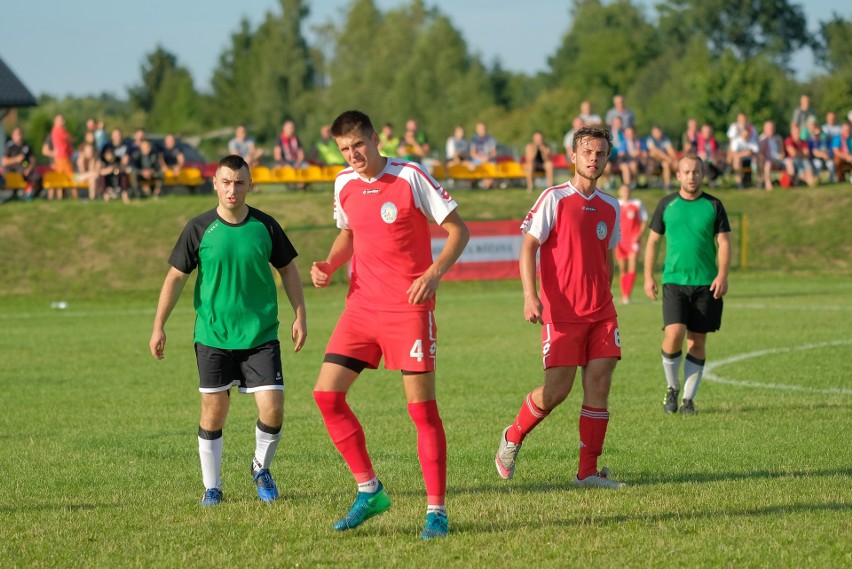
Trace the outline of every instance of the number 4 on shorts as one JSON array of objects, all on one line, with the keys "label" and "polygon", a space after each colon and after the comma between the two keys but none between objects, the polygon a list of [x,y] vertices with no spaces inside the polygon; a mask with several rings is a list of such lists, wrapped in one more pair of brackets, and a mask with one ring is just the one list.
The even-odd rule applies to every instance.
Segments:
[{"label": "number 4 on shorts", "polygon": [[424,357],[423,348],[423,344],[421,339],[417,339],[412,346],[409,354],[411,358],[416,358],[418,362],[422,362]]}]

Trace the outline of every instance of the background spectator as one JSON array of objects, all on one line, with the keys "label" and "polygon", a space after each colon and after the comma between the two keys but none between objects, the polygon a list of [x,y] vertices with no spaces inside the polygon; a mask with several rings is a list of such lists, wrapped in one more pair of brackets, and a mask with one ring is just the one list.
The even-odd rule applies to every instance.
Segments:
[{"label": "background spectator", "polygon": [[97,154],[94,142],[94,135],[92,131],[91,136],[91,141],[87,141],[82,144],[78,151],[76,160],[77,172],[75,179],[86,183],[88,188],[88,197],[89,201],[95,201],[99,196],[99,188],[100,160]]},{"label": "background spectator", "polygon": [[448,167],[460,164],[471,170],[475,168],[470,159],[470,144],[465,137],[465,132],[463,126],[459,125],[454,128],[453,135],[447,138],[445,151],[446,153],[446,163]]},{"label": "background spectator", "polygon": [[801,183],[803,180],[807,185],[812,187],[816,185],[816,180],[810,159],[808,143],[801,139],[798,126],[795,122],[790,124],[790,136],[785,139],[785,146],[786,158],[785,160],[786,172],[793,183]]},{"label": "background spectator", "polygon": [[810,131],[808,127],[808,121],[812,120],[816,121],[817,117],[810,105],[810,98],[806,95],[801,95],[799,105],[793,112],[791,122],[797,125],[801,140],[808,140],[810,136]]},{"label": "background spectator", "polygon": [[36,161],[34,151],[24,138],[23,131],[20,127],[15,127],[11,133],[11,137],[6,143],[2,160],[2,165],[6,172],[15,172],[21,175],[26,183],[26,187],[23,192],[23,198],[29,200],[40,196],[42,189],[42,178],[36,167]]},{"label": "background spectator", "polygon": [[[53,169],[56,173],[61,174],[71,180],[74,178],[74,168],[72,163],[73,147],[71,137],[65,126],[65,120],[62,114],[56,115],[51,133],[51,140],[53,151]],[[62,188],[52,188],[48,190],[48,199],[52,199],[52,193],[55,191],[57,199],[62,199]],[[75,194],[77,189],[73,189]]]},{"label": "background spectator", "polygon": [[672,171],[676,170],[678,161],[677,154],[669,138],[664,134],[659,126],[653,126],[651,130],[651,135],[646,139],[645,144],[647,154],[646,165],[646,173],[649,177],[659,170],[661,170],[663,179],[663,186],[666,191],[670,190],[671,184],[671,175]]},{"label": "background spectator", "polygon": [[774,121],[766,121],[763,126],[762,134],[760,135],[758,145],[759,149],[757,157],[758,167],[761,174],[764,187],[767,191],[773,190],[773,184],[771,174],[773,170],[783,170],[784,166],[784,147],[783,142],[780,136],[776,134]]},{"label": "background spectator", "polygon": [[832,146],[832,150],[835,167],[836,176],[839,181],[844,181],[849,173],[852,172],[852,124],[846,122],[841,125],[840,134],[833,139]]},{"label": "background spectator", "polygon": [[274,148],[274,161],[277,166],[290,166],[297,169],[303,168],[307,166],[303,147],[296,134],[296,128],[295,124],[292,120],[288,120],[283,123],[281,133]]},{"label": "background spectator", "polygon": [[615,95],[613,98],[613,107],[609,109],[606,115],[606,122],[608,126],[612,127],[615,117],[621,117],[623,128],[634,127],[635,117],[633,111],[625,106],[623,95]]},{"label": "background spectator", "polygon": [[807,122],[809,133],[808,144],[811,161],[814,171],[814,176],[818,182],[822,172],[826,172],[830,183],[835,183],[835,165],[832,158],[831,143],[823,133],[821,128],[815,116]]},{"label": "background spectator", "polygon": [[185,163],[185,158],[177,143],[175,136],[169,132],[164,138],[164,143],[162,151],[160,152],[161,168],[164,174],[167,172],[175,179],[179,177]]},{"label": "background spectator", "polygon": [[397,155],[400,144],[400,138],[394,134],[392,123],[385,123],[379,135],[379,148],[381,156],[390,157],[398,156]]},{"label": "background spectator", "polygon": [[161,168],[161,160],[159,154],[152,144],[147,138],[143,138],[139,143],[139,152],[135,154],[132,160],[132,164],[142,194],[147,197],[152,196],[157,199],[161,192],[163,176]]},{"label": "background spectator", "polygon": [[[497,151],[497,146],[496,139],[488,133],[487,125],[481,121],[476,124],[475,133],[471,138],[470,143],[470,148],[471,160],[476,166],[488,163],[496,163]],[[494,182],[492,178],[486,178],[481,181],[481,186],[486,189],[491,188]]]},{"label": "background spectator", "polygon": [[536,131],[533,135],[532,141],[526,145],[524,166],[526,175],[527,187],[527,192],[531,193],[534,187],[534,178],[536,174],[545,173],[547,187],[552,187],[554,183],[553,168],[553,162],[550,155],[550,147],[544,142],[542,132]]},{"label": "background spectator", "polygon": [[311,161],[326,166],[344,166],[346,163],[337,145],[330,134],[330,125],[325,124],[320,128],[320,139],[314,144],[311,155]]},{"label": "background spectator", "polygon": [[594,126],[598,127],[602,125],[603,122],[600,115],[592,113],[591,104],[589,101],[583,101],[580,105],[580,112],[579,117],[582,121],[584,126]]},{"label": "background spectator", "polygon": [[698,142],[700,131],[697,120],[691,117],[687,122],[687,127],[682,136],[682,151],[684,154],[691,153],[697,153],[698,149]]},{"label": "background spectator", "polygon": [[713,187],[723,170],[725,163],[725,154],[715,138],[714,129],[709,123],[704,123],[701,128],[698,138],[698,146],[697,153],[704,163],[705,167],[705,172],[709,178],[708,185]]},{"label": "background spectator", "polygon": [[229,153],[241,156],[246,162],[250,168],[254,167],[260,164],[260,160],[263,154],[263,149],[257,147],[253,138],[248,135],[245,125],[238,125],[235,130],[235,136],[228,142],[228,149]]}]

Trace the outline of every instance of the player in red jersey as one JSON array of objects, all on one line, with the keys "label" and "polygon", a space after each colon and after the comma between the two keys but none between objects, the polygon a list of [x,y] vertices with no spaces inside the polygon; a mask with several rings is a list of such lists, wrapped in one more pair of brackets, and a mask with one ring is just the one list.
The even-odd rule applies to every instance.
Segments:
[{"label": "player in red jersey", "polygon": [[[456,210],[457,204],[420,165],[403,159],[383,157],[379,151],[379,139],[368,116],[358,111],[346,111],[336,118],[330,132],[349,166],[335,180],[335,218],[340,231],[325,261],[312,263],[311,275],[314,287],[328,286],[333,272],[352,259],[350,285],[345,308],[330,340],[313,394],[331,438],[358,483],[358,495],[348,514],[333,526],[338,532],[353,528],[390,508],[390,500],[376,475],[368,453],[362,426],[346,402],[347,392],[364,368],[376,369],[383,356],[386,369],[400,369],[409,412],[417,430],[418,453],[427,493],[427,516],[422,539],[444,537],[448,531],[445,503],[446,483],[446,437],[436,403],[435,372],[437,333],[433,314],[436,292],[441,278],[461,254],[469,239],[468,229]],[[432,218],[449,233],[440,255],[433,262],[428,219]]]},{"label": "player in red jersey", "polygon": [[[577,368],[582,367],[583,400],[579,420],[580,446],[578,472],[573,481],[576,486],[616,488],[625,485],[609,478],[609,468],[598,469],[597,460],[602,452],[609,417],[608,398],[614,369],[621,353],[617,316],[610,289],[614,267],[613,250],[619,241],[619,205],[615,198],[596,189],[596,182],[604,171],[612,145],[610,131],[586,126],[575,133],[572,160],[576,165],[574,178],[569,183],[545,189],[521,225],[525,234],[520,257],[520,269],[524,295],[524,318],[530,322],[542,324],[542,345],[544,383],[527,395],[514,422],[503,430],[495,461],[498,473],[504,479],[512,478],[518,453],[524,438],[568,396],[572,388]],[[540,253],[541,298],[536,287],[536,253]]]},{"label": "player in red jersey", "polygon": [[636,276],[636,260],[640,247],[640,240],[648,221],[648,212],[639,198],[632,198],[630,189],[628,185],[624,184],[619,187],[620,225],[621,238],[615,250],[615,257],[618,264],[620,277],[620,286],[622,297],[622,304],[629,304]]}]

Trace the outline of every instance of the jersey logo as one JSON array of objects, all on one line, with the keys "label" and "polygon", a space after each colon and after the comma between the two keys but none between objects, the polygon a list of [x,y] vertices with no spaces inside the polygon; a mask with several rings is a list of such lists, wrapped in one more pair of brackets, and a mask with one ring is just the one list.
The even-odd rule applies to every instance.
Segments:
[{"label": "jersey logo", "polygon": [[603,240],[606,238],[608,231],[605,222],[600,221],[596,228],[596,234],[599,240]]},{"label": "jersey logo", "polygon": [[396,206],[391,202],[387,202],[382,205],[381,212],[381,216],[384,222],[390,224],[394,223],[396,221],[398,214],[398,210]]},{"label": "jersey logo", "polygon": [[363,190],[362,195],[379,194],[381,190],[377,189],[365,189],[367,190]]}]

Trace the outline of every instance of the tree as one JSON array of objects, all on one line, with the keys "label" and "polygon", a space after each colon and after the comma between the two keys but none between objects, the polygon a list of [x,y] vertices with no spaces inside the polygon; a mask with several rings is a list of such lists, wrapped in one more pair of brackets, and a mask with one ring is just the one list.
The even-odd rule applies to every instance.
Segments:
[{"label": "tree", "polygon": [[617,93],[624,93],[632,85],[641,69],[659,53],[662,45],[656,28],[650,24],[641,9],[630,0],[619,0],[606,5],[599,0],[574,0],[572,11],[572,25],[555,54],[548,60],[554,84],[576,89],[607,92],[611,96]]},{"label": "tree", "polygon": [[167,75],[174,71],[178,66],[176,56],[166,50],[159,44],[154,51],[147,55],[141,69],[142,81],[140,85],[131,87],[128,91],[129,99],[132,106],[147,113],[151,111],[156,97]]},{"label": "tree", "polygon": [[240,22],[238,30],[231,37],[230,46],[220,55],[218,65],[213,74],[211,81],[212,95],[206,115],[211,122],[221,125],[232,125],[249,122],[254,97],[248,88],[253,74],[254,64],[252,57],[254,34],[247,19],[243,18]]},{"label": "tree", "polygon": [[829,71],[828,75],[823,76],[812,79],[809,89],[815,97],[815,103],[817,107],[826,111],[836,111],[841,117],[852,108],[852,20],[844,19],[835,14],[832,19],[827,22],[821,22],[820,44],[815,51],[817,58],[821,65]]},{"label": "tree", "polygon": [[785,65],[793,53],[800,48],[815,45],[807,32],[807,21],[802,7],[791,3],[787,0],[667,0],[657,6],[661,30],[666,37],[684,46],[693,35],[700,34],[707,38],[712,52],[718,57],[729,48],[736,57],[742,60],[748,60],[763,52]]},{"label": "tree", "polygon": [[187,70],[179,68],[165,75],[158,91],[155,96],[149,116],[148,125],[150,129],[162,132],[196,132],[200,130],[202,125],[199,119],[199,99],[191,76]]}]

